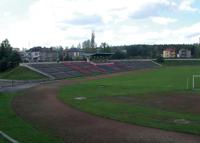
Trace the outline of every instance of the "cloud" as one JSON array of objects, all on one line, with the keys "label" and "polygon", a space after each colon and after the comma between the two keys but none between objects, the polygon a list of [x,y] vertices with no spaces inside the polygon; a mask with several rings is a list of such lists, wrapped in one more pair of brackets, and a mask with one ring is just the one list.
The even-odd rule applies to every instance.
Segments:
[{"label": "cloud", "polygon": [[194,12],[198,11],[198,9],[193,7],[193,2],[194,4],[195,0],[184,0],[180,3],[179,7],[179,10],[185,11],[189,11]]},{"label": "cloud", "polygon": [[187,38],[200,37],[200,32],[196,32],[189,34],[185,36]]},{"label": "cloud", "polygon": [[185,27],[179,30],[178,33],[183,35],[185,39],[198,39],[200,36],[200,31],[199,26],[200,28],[200,22],[196,23],[188,27]]},{"label": "cloud", "polygon": [[152,1],[145,3],[139,9],[133,12],[130,16],[131,18],[136,19],[141,19],[148,18],[153,16],[153,17],[162,15],[163,13],[173,11],[173,10],[176,5],[176,3],[165,0],[161,0],[159,1]]},{"label": "cloud", "polygon": [[151,17],[151,20],[155,23],[162,25],[167,25],[173,23],[177,21],[178,20],[173,18],[167,17]]},{"label": "cloud", "polygon": [[4,11],[3,13],[3,17],[7,17],[11,16],[11,12],[9,11]]},{"label": "cloud", "polygon": [[78,15],[74,18],[70,20],[64,21],[68,24],[75,25],[83,25],[81,26],[88,25],[94,25],[103,24],[103,22],[101,16],[97,15],[86,15],[80,14]]},{"label": "cloud", "polygon": [[[188,12],[189,17],[185,17],[185,11],[194,11],[193,7],[194,1],[187,2],[174,0],[108,0],[51,0],[29,0],[31,3],[25,12],[26,16],[19,20],[16,15],[9,9],[6,10],[4,14],[1,12],[1,17],[8,15],[13,18],[11,20],[6,18],[0,20],[0,39],[4,38],[8,38],[13,45],[17,47],[30,47],[39,45],[44,46],[56,46],[60,45],[65,46],[76,45],[91,37],[91,31],[95,30],[97,45],[102,42],[106,42],[112,45],[135,44],[144,43],[148,44],[159,43],[188,43],[195,42],[198,36],[200,24],[192,24],[191,19],[194,21],[198,21],[198,19],[194,20],[195,14],[194,12],[191,18]],[[188,21],[182,21],[180,20],[183,16]],[[157,26],[161,24],[165,26]],[[11,12],[11,15],[6,11]]]},{"label": "cloud", "polygon": [[157,41],[154,42],[157,43],[163,43],[164,40],[166,44],[167,42],[168,44],[172,43],[176,44],[185,43],[185,44],[192,43],[197,43],[200,36],[200,29],[198,27],[200,26],[200,22],[199,22],[197,23],[196,23],[190,26],[186,27],[180,27],[180,28],[175,30],[169,29],[165,29],[159,32],[160,34],[156,36],[157,40]]}]

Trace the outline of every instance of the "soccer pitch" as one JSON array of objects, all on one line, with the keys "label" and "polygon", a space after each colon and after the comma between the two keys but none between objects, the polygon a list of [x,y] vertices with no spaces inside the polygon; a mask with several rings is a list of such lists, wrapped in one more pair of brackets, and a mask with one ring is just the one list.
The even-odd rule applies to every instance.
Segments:
[{"label": "soccer pitch", "polygon": [[59,98],[67,104],[80,110],[95,115],[128,123],[174,131],[196,134],[200,135],[200,110],[199,106],[200,98],[199,91],[195,90],[192,90],[192,81],[193,75],[200,75],[200,67],[190,66],[182,66],[180,67],[164,67],[159,69],[135,71],[126,75],[119,76],[105,79],[101,79],[64,87],[61,89]]}]

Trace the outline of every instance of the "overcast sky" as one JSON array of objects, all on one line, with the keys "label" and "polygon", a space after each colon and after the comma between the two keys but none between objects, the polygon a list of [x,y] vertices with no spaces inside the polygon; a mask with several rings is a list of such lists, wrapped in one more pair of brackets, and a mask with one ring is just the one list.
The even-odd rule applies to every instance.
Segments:
[{"label": "overcast sky", "polygon": [[1,0],[0,5],[0,40],[8,38],[12,46],[22,48],[22,47],[29,48],[33,46],[71,46],[72,44],[76,45],[83,42],[85,40],[90,39],[92,30],[94,30],[96,35],[96,41],[98,45],[102,42],[106,42],[111,45],[138,44],[167,44],[171,43],[175,44],[180,43],[196,43],[199,41],[200,33],[200,4],[198,0]]}]

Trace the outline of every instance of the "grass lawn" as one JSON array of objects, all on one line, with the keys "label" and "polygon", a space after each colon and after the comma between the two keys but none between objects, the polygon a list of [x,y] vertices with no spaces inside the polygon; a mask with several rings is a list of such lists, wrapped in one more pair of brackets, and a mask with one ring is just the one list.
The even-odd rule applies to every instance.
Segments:
[{"label": "grass lawn", "polygon": [[[62,142],[56,139],[51,135],[49,135],[43,132],[41,132],[34,128],[30,125],[17,116],[12,110],[11,107],[11,102],[13,97],[17,95],[16,94],[6,93],[0,93],[0,130],[21,143],[60,143]],[[0,143],[7,143],[6,140],[5,140],[0,137]]]},{"label": "grass lawn", "polygon": [[25,67],[16,67],[16,68],[6,72],[0,73],[0,79],[4,79],[19,80],[30,80],[43,79],[48,78],[44,76]]},{"label": "grass lawn", "polygon": [[[179,67],[164,67],[159,69],[147,70],[136,71],[132,73],[126,75],[93,81],[89,81],[85,83],[67,86],[68,87],[63,87],[60,91],[59,98],[69,105],[83,111],[87,112],[91,114],[100,116],[133,124],[136,124],[144,126],[159,128],[167,130],[183,132],[200,135],[200,116],[199,111],[194,110],[186,110],[193,107],[192,103],[188,104],[187,100],[191,102],[199,100],[200,103],[199,92],[186,89],[186,82],[188,78],[190,79],[189,83],[192,83],[191,79],[193,74],[200,74],[200,67],[190,66],[181,66]],[[163,106],[161,102],[165,99],[167,107]],[[83,100],[74,99],[78,97],[87,97]],[[170,94],[175,94],[178,94],[174,96],[170,96]],[[178,102],[184,103],[183,106]],[[189,84],[189,88],[191,88],[191,84]],[[169,106],[173,104],[173,107]],[[191,94],[191,98],[189,97]]]},{"label": "grass lawn", "polygon": [[2,137],[0,137],[0,143],[9,143],[9,141],[8,141]]},{"label": "grass lawn", "polygon": [[185,65],[191,65],[189,66],[194,65],[200,65],[200,60],[183,60],[179,59],[181,60],[165,60],[163,64],[163,65],[170,66],[185,66],[183,65],[187,66]]}]

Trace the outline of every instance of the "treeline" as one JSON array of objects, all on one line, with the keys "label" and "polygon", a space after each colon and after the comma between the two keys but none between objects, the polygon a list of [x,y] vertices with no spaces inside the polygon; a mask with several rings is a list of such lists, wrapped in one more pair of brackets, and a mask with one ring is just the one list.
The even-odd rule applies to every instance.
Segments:
[{"label": "treeline", "polygon": [[[156,59],[162,55],[164,50],[168,48],[172,48],[175,49],[177,54],[180,49],[187,49],[191,51],[192,58],[200,58],[200,45],[198,44],[170,44],[150,45],[141,44],[137,45],[129,45],[115,46],[111,46],[106,43],[105,42],[100,44],[100,46],[93,48],[91,48],[90,44],[90,40],[86,40],[88,41],[83,42],[82,47],[80,43],[77,47],[73,46],[70,48],[76,48],[83,52],[88,53],[113,53],[113,55],[109,58],[112,59],[146,59],[150,58],[152,59]],[[63,59],[68,60],[72,60],[71,58],[67,57],[63,57],[64,54],[63,54],[65,50],[70,49],[69,47],[64,48],[61,46],[57,47],[50,47],[54,49],[58,52],[58,54],[59,60],[62,61]],[[80,60],[80,58],[77,58],[77,60]]]},{"label": "treeline", "polygon": [[187,49],[191,51],[191,54],[193,58],[200,58],[200,46],[197,44],[172,44],[168,45],[133,45],[115,46],[110,46],[110,50],[116,54],[118,55],[112,55],[116,58],[151,58],[158,58],[162,54],[164,49],[170,48],[174,48],[176,51],[177,54],[180,49]]},{"label": "treeline", "polygon": [[[180,49],[187,49],[191,51],[192,58],[200,58],[200,48],[199,44],[167,44],[149,45],[142,44],[134,45],[129,45],[115,46],[111,46],[104,42],[100,44],[101,45],[95,48],[91,48],[90,40],[89,40],[82,42],[82,50],[87,53],[88,52],[107,52],[107,53],[111,52],[115,54],[110,58],[113,59],[123,59],[128,58],[126,59],[139,58],[157,58],[163,54],[163,50],[168,48],[172,48],[176,50],[176,52],[177,54]],[[80,45],[76,47],[80,49],[81,45],[79,44]]]},{"label": "treeline", "polygon": [[20,61],[21,61],[20,56],[18,52],[14,50],[13,49],[10,44],[8,40],[7,39],[3,41],[2,42],[0,45],[0,72],[10,69],[11,69],[19,65]]}]

